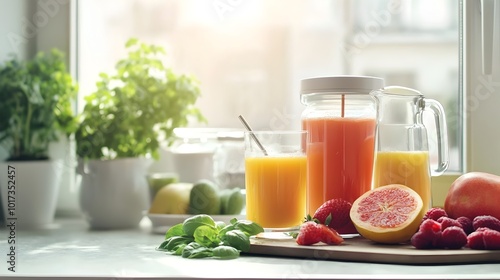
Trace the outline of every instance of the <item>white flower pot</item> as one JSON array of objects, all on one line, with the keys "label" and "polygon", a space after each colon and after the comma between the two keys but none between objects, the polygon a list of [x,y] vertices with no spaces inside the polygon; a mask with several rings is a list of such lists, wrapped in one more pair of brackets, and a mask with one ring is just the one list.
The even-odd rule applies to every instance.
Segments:
[{"label": "white flower pot", "polygon": [[84,165],[80,160],[77,172],[82,175],[80,190],[80,204],[81,210],[90,225],[92,229],[117,229],[137,227],[145,212],[149,207],[149,191],[146,176],[148,168],[152,164],[152,160],[141,158],[123,158],[125,159],[105,160],[90,160]]},{"label": "white flower pot", "polygon": [[49,160],[45,161],[24,161],[0,162],[0,185],[3,211],[6,225],[15,223],[16,229],[36,229],[49,227],[53,224],[57,202],[58,191],[62,172],[62,160]]}]

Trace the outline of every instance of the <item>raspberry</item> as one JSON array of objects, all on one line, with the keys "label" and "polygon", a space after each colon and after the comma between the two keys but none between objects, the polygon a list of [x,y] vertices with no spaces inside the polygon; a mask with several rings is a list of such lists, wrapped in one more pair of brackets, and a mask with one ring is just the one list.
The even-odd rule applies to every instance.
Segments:
[{"label": "raspberry", "polygon": [[472,225],[472,221],[467,217],[463,216],[456,219],[460,224],[461,224],[464,231],[467,235],[468,235],[474,231],[474,229]]},{"label": "raspberry", "polygon": [[485,247],[483,239],[484,232],[482,231],[476,231],[474,232],[473,232],[467,236],[467,246],[471,249],[477,249],[482,250],[480,249],[485,249]]},{"label": "raspberry", "polygon": [[419,231],[431,237],[441,233],[441,224],[436,221],[431,219],[427,219],[420,224]]},{"label": "raspberry", "polygon": [[427,211],[423,218],[424,220],[429,219],[435,220],[436,221],[441,217],[446,216],[444,217],[448,217],[448,216],[445,210],[442,208],[434,207],[436,208],[432,208]]},{"label": "raspberry", "polygon": [[418,232],[414,234],[411,239],[411,245],[418,249],[429,249],[433,248],[433,239],[421,232]]},{"label": "raspberry", "polygon": [[493,230],[500,231],[500,220],[492,216],[488,215],[481,215],[483,216],[478,216],[473,219],[472,223],[474,230],[476,230],[481,227],[485,227],[489,228]]},{"label": "raspberry", "polygon": [[440,244],[443,248],[454,249],[459,249],[466,245],[467,243],[467,236],[462,228],[458,226],[451,226],[443,230]]},{"label": "raspberry", "polygon": [[418,249],[422,249],[437,248],[441,247],[441,224],[431,219],[425,219],[421,224],[418,232],[413,235],[411,240],[411,244]]},{"label": "raspberry", "polygon": [[495,230],[489,229],[483,231],[483,240],[485,248],[485,249],[492,250],[499,250],[500,248],[500,232]]},{"label": "raspberry", "polygon": [[436,221],[439,222],[441,225],[441,230],[443,231],[447,228],[452,226],[456,226],[462,228],[462,226],[459,222],[454,219],[448,217],[442,216]]}]

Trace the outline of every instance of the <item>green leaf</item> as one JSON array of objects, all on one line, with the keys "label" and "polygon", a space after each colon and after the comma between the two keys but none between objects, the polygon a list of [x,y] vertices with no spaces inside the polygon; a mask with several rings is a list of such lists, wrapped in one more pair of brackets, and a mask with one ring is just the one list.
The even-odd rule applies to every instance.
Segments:
[{"label": "green leaf", "polygon": [[165,236],[165,239],[167,239],[174,236],[180,236],[184,235],[183,226],[183,224],[181,223],[173,226],[168,229]]},{"label": "green leaf", "polygon": [[206,247],[215,247],[219,245],[220,241],[217,228],[212,227],[204,225],[197,227],[193,234],[194,238],[194,241]]},{"label": "green leaf", "polygon": [[222,245],[222,246],[217,247],[212,250],[213,256],[214,258],[225,259],[234,259],[239,257],[240,253],[236,248],[230,246],[226,246]]},{"label": "green leaf", "polygon": [[233,225],[235,228],[240,230],[246,234],[246,235],[251,236],[255,235],[259,233],[264,232],[264,229],[258,224],[251,221],[245,220],[237,220]]},{"label": "green leaf", "polygon": [[237,230],[233,230],[229,231],[224,235],[223,240],[224,245],[228,245],[233,247],[241,251],[245,252],[249,251],[250,247],[250,241],[249,236],[240,230],[236,229]]},{"label": "green leaf", "polygon": [[194,233],[196,229],[200,226],[206,226],[210,227],[214,229],[216,228],[215,221],[208,215],[204,214],[200,214],[187,218],[183,223],[183,229],[184,233],[188,236],[193,236]]},{"label": "green leaf", "polygon": [[168,243],[166,244],[165,249],[169,251],[174,251],[182,244],[188,244],[194,241],[192,237],[180,236],[174,236],[167,239]]},{"label": "green leaf", "polygon": [[212,250],[195,242],[192,242],[188,244],[183,248],[181,256],[184,258],[200,258],[209,257],[213,256]]}]

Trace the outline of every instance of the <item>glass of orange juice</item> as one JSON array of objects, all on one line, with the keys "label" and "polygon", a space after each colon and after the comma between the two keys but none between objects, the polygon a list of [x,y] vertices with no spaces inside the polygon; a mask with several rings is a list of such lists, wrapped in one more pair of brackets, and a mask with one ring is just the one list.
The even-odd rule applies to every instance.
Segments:
[{"label": "glass of orange juice", "polygon": [[306,159],[305,144],[307,131],[254,131],[245,133],[245,170],[246,192],[246,211],[247,219],[259,224],[267,231],[288,231],[298,228],[304,219],[306,212]]}]

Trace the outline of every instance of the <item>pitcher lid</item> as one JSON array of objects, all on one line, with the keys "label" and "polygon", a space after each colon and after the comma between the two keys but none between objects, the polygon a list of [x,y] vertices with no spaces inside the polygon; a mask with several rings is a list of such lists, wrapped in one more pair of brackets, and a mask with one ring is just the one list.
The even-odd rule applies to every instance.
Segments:
[{"label": "pitcher lid", "polygon": [[369,94],[370,91],[384,88],[384,81],[382,78],[367,76],[332,76],[330,77],[319,77],[303,79],[301,82],[301,89],[300,93],[303,94],[338,92],[353,94]]},{"label": "pitcher lid", "polygon": [[396,95],[415,96],[423,96],[423,94],[419,91],[411,88],[399,86],[388,86],[383,89],[384,93]]}]

